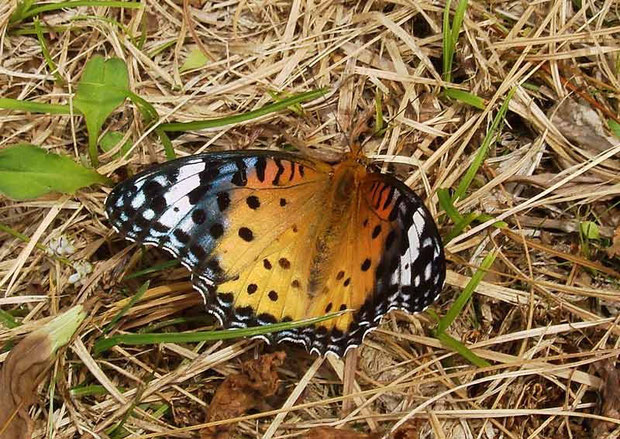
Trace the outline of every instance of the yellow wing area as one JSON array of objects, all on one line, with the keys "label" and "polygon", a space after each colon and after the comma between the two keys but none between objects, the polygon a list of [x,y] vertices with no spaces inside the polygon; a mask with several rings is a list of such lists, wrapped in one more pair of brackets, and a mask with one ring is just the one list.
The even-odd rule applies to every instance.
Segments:
[{"label": "yellow wing area", "polygon": [[[351,182],[341,185],[340,178],[347,179],[336,170],[324,185],[317,184],[286,190],[269,188],[236,190],[235,195],[235,208],[228,216],[230,232],[215,250],[228,280],[217,285],[213,292],[219,300],[211,300],[222,320],[238,328],[276,322],[312,318],[342,310],[352,311],[305,331],[290,331],[274,335],[276,340],[287,339],[300,342],[320,352],[330,351],[342,353],[343,346],[354,345],[369,328],[377,325],[376,310],[382,305],[375,303],[379,277],[390,277],[400,262],[398,243],[402,234],[395,217],[390,219],[390,215],[396,208],[396,190],[388,184],[378,182],[375,188],[364,180],[368,175],[363,168],[348,173],[353,176]],[[241,200],[252,196],[260,197],[260,206],[256,209],[249,208]],[[234,234],[243,224],[250,229],[252,240]],[[349,192],[339,195],[334,191],[342,185]],[[387,254],[395,257],[386,258],[386,244],[395,247]]]},{"label": "yellow wing area", "polygon": [[191,270],[194,284],[204,295],[207,309],[226,326],[245,327],[275,322],[311,318],[346,309],[351,311],[317,326],[279,332],[268,337],[273,341],[291,340],[319,353],[332,352],[340,355],[348,348],[359,344],[369,329],[376,327],[382,315],[394,308],[416,311],[423,309],[437,296],[445,276],[445,265],[439,235],[430,215],[418,197],[402,183],[390,176],[369,173],[353,156],[334,166],[284,153],[265,151],[242,151],[204,154],[177,159],[141,173],[115,187],[106,201],[106,211],[113,227],[133,241],[156,245],[169,251]]}]

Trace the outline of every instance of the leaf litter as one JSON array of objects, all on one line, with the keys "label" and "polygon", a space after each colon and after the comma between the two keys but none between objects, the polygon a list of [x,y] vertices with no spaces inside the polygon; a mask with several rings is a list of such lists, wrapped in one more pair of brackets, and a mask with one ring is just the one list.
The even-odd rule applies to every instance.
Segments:
[{"label": "leaf litter", "polygon": [[[281,385],[277,370],[284,362],[286,358],[286,352],[279,351],[272,354],[261,355],[258,359],[247,360],[242,364],[240,373],[229,375],[216,390],[207,410],[206,423],[240,417],[248,411],[258,409],[262,411],[272,408],[267,404],[267,399],[275,395]],[[227,439],[232,436],[234,425],[225,424],[220,426],[206,427],[200,431],[201,439]]]},{"label": "leaf litter", "polygon": [[[66,7],[40,11],[40,39],[28,17],[12,18],[14,1],[0,4],[0,30],[3,42],[0,81],[3,99],[23,100],[33,112],[11,108],[0,111],[0,148],[32,142],[78,163],[89,163],[87,145],[94,140],[72,100],[86,63],[97,56],[124,59],[130,92],[142,97],[166,123],[199,121],[243,114],[274,102],[274,96],[289,96],[327,85],[327,96],[292,110],[271,114],[258,121],[179,133],[165,150],[159,137],[146,133],[150,123],[137,116],[138,101],[117,98],[91,127],[93,132],[108,131],[96,146],[109,151],[100,155],[98,173],[118,181],[170,156],[244,148],[288,148],[288,137],[323,151],[342,151],[342,127],[381,98],[385,132],[370,143],[367,151],[376,166],[392,173],[418,192],[437,219],[444,237],[452,228],[437,202],[438,189],[459,187],[508,91],[516,87],[501,136],[510,139],[492,145],[456,210],[505,217],[505,230],[471,223],[448,245],[448,283],[437,303],[425,313],[413,316],[394,311],[359,349],[360,361],[347,379],[356,391],[343,395],[343,381],[324,366],[300,385],[313,359],[293,346],[278,346],[288,354],[277,373],[287,395],[303,387],[303,398],[286,407],[275,437],[294,437],[325,424],[361,434],[389,431],[400,420],[411,416],[407,438],[522,438],[593,437],[593,416],[617,426],[613,411],[601,410],[602,378],[590,365],[618,355],[620,284],[618,278],[618,145],[608,127],[617,132],[618,97],[617,50],[619,40],[617,12],[609,1],[524,3],[511,0],[468,3],[460,32],[456,32],[451,84],[442,81],[442,29],[445,2],[266,2],[259,7],[251,2],[152,2],[137,9]],[[99,302],[80,334],[84,348],[64,352],[55,374],[46,371],[32,408],[33,438],[105,436],[110,426],[121,424],[131,438],[196,437],[211,397],[227,377],[245,373],[239,368],[251,354],[265,352],[261,343],[245,340],[210,343],[185,343],[116,347],[97,357],[92,350],[105,328],[143,282],[149,280],[155,294],[146,294],[124,314],[110,335],[156,331],[201,331],[215,328],[202,311],[185,269],[152,270],[170,260],[155,249],[138,249],[112,234],[101,210],[108,189],[93,185],[63,199],[54,193],[35,200],[0,200],[0,242],[1,363],[7,364],[10,346],[67,308],[94,298]],[[497,261],[449,330],[450,335],[493,366],[479,370],[438,342],[428,330],[445,314],[490,250],[498,253]],[[261,438],[281,413],[260,404],[223,434]],[[62,257],[91,263],[92,272],[47,256],[44,245],[49,237],[72,236],[75,251]],[[447,88],[482,98],[487,110],[479,110],[442,94]],[[188,71],[182,66],[195,47],[209,51],[208,63]],[[596,224],[601,238],[584,240],[579,226],[584,223]],[[52,384],[58,380],[73,390],[96,389],[70,398]],[[343,397],[353,411],[342,412]],[[53,64],[44,59],[42,41]],[[138,279],[125,279],[133,273],[145,273]],[[451,22],[459,2],[452,1]],[[143,397],[133,409],[137,391]]]}]

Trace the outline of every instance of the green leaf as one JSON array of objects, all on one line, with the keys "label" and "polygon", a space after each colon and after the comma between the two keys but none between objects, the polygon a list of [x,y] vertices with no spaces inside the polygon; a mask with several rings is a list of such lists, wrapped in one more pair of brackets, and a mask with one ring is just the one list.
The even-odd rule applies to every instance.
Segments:
[{"label": "green leaf", "polygon": [[475,220],[477,216],[474,212],[470,212],[460,219],[461,220],[456,221],[454,226],[450,232],[446,236],[444,239],[444,243],[448,243],[453,239],[458,236],[463,232],[465,228]]},{"label": "green leaf", "polygon": [[207,64],[208,58],[204,54],[199,48],[195,48],[190,51],[179,71],[182,73],[191,70],[203,67]]},{"label": "green leaf", "polygon": [[10,22],[20,21],[25,15],[29,9],[33,6],[36,0],[22,0],[17,3],[17,6],[10,18]]},{"label": "green leaf", "polygon": [[[136,106],[140,112],[146,125],[150,127],[153,124],[159,121],[159,116],[155,108],[151,104],[141,97],[132,92],[129,92],[128,97]],[[169,161],[177,157],[172,143],[162,127],[158,126],[155,131],[164,147],[166,157]]]},{"label": "green leaf", "polygon": [[471,93],[462,90],[447,88],[444,90],[444,94],[448,97],[456,100],[476,108],[483,110],[485,109],[485,103],[483,99]]},{"label": "green leaf", "polygon": [[[102,137],[99,143],[101,148],[105,153],[111,150],[124,139],[124,135],[121,133],[113,131],[109,131]],[[132,143],[129,138],[121,147],[119,151],[115,155],[115,157],[120,157],[124,156],[131,147]]]},{"label": "green leaf", "polygon": [[59,73],[50,53],[46,43],[44,35],[38,17],[34,21],[34,27],[41,49],[42,54],[47,64],[49,69],[54,77],[57,83],[62,84],[63,80]]},{"label": "green leaf", "polygon": [[17,200],[33,199],[50,192],[73,193],[78,189],[97,183],[107,183],[108,179],[102,176],[91,169],[86,168],[75,162],[71,158],[48,152],[44,149],[34,145],[23,144],[10,147],[0,151],[0,193]]},{"label": "green leaf", "polygon": [[79,326],[87,315],[82,305],[78,305],[71,308],[67,311],[59,315],[32,333],[30,334],[35,334],[36,333],[45,335],[49,338],[51,353],[55,353],[59,348],[67,344]]},{"label": "green leaf", "polygon": [[615,137],[620,138],[620,124],[614,120],[613,119],[609,119],[608,122],[608,126],[609,128]]},{"label": "green leaf", "polygon": [[98,165],[97,154],[97,140],[104,122],[115,109],[123,103],[129,92],[129,80],[126,66],[123,60],[116,58],[105,60],[100,56],[95,56],[87,62],[78,85],[74,100],[74,105],[85,117],[89,138],[89,155],[94,166]]},{"label": "green leaf", "polygon": [[580,223],[580,232],[584,239],[592,240],[596,240],[600,239],[599,228],[597,224],[591,221],[584,221]]}]

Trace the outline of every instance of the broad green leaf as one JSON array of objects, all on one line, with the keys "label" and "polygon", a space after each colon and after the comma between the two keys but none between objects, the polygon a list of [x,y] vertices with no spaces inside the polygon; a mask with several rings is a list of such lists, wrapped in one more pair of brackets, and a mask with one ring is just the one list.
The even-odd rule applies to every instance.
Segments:
[{"label": "broad green leaf", "polygon": [[[102,137],[99,144],[101,148],[104,152],[107,152],[114,148],[117,144],[121,142],[124,137],[125,136],[121,133],[113,131],[109,131]],[[121,147],[121,148],[115,155],[115,157],[120,157],[124,156],[131,147],[132,143],[129,138]]]},{"label": "broad green leaf", "polygon": [[599,228],[597,224],[591,221],[584,221],[580,223],[580,231],[582,236],[586,239],[591,240],[595,240],[600,238]]},{"label": "broad green leaf", "polygon": [[208,58],[204,54],[199,48],[195,48],[191,50],[180,69],[181,73],[191,70],[203,67],[207,64]]},{"label": "broad green leaf", "polygon": [[84,115],[89,136],[89,154],[93,165],[97,165],[97,140],[104,122],[115,109],[122,104],[129,93],[129,80],[126,66],[123,60],[116,58],[105,60],[100,56],[95,56],[87,62],[78,85],[74,100],[75,107]]},{"label": "broad green leaf", "polygon": [[67,157],[48,152],[44,149],[34,145],[24,144],[10,147],[0,151],[0,192],[13,199],[22,200],[36,198],[50,192],[73,193],[80,188],[97,183],[107,183],[107,179],[91,169],[86,168]]}]

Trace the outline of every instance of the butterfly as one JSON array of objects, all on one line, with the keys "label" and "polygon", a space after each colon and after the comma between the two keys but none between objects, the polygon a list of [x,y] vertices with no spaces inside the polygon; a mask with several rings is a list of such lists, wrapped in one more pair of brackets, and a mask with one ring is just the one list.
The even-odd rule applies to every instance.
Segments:
[{"label": "butterfly", "polygon": [[131,241],[157,246],[169,252],[191,271],[193,286],[202,294],[207,310],[225,327],[241,328],[316,317],[342,310],[353,310],[313,326],[282,331],[260,337],[272,342],[288,341],[301,344],[309,351],[320,355],[331,353],[341,356],[349,349],[360,345],[365,335],[378,326],[383,315],[394,309],[417,312],[429,306],[441,291],[445,278],[445,260],[440,236],[431,214],[417,195],[401,181],[389,175],[370,171],[357,146],[336,164],[292,153],[266,150],[251,150],[205,153],[176,159],[142,172],[116,186],[106,199],[105,210],[112,227]]}]

